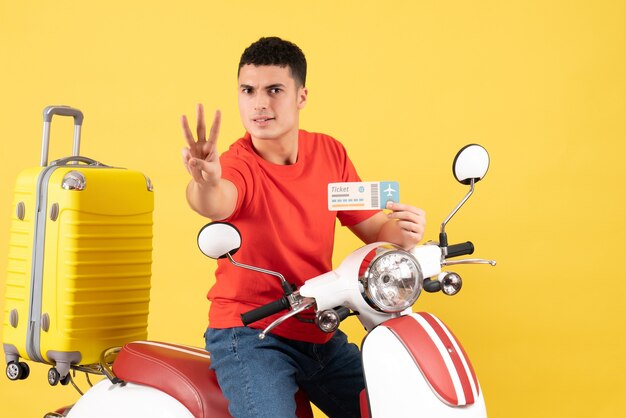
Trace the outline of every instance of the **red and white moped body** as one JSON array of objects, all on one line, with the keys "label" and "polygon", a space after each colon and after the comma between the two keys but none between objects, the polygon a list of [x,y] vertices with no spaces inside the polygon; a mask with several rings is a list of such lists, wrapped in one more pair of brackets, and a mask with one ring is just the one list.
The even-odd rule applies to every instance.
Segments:
[{"label": "red and white moped body", "polygon": [[[471,364],[461,345],[445,325],[432,314],[404,312],[394,317],[374,310],[362,299],[357,281],[347,278],[369,252],[381,246],[377,243],[365,246],[351,254],[338,269],[310,280],[299,291],[304,300],[316,300],[320,311],[341,302],[360,313],[359,318],[369,331],[362,343],[362,357],[366,387],[361,396],[362,417],[486,417],[484,399]],[[67,416],[71,418],[138,417],[212,417],[229,417],[226,400],[222,394],[213,371],[209,369],[211,356],[203,349],[159,342],[137,341],[128,344],[121,349],[113,365],[113,372],[87,392],[73,407]],[[413,252],[425,270],[436,275],[438,271],[428,270],[428,266],[435,268],[441,250],[436,245],[416,247]],[[303,393],[299,393],[297,417],[312,417],[311,410]]]}]

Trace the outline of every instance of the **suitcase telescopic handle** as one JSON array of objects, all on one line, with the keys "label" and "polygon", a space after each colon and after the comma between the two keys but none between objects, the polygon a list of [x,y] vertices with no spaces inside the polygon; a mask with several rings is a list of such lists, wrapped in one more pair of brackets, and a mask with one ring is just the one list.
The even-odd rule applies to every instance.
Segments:
[{"label": "suitcase telescopic handle", "polygon": [[84,116],[80,110],[67,106],[58,106],[48,106],[44,108],[43,115],[44,122],[42,138],[42,143],[41,166],[44,167],[48,165],[48,158],[50,135],[50,127],[53,115],[68,116],[72,116],[74,119],[74,129],[73,156],[78,156],[80,149],[80,143],[81,129]]}]

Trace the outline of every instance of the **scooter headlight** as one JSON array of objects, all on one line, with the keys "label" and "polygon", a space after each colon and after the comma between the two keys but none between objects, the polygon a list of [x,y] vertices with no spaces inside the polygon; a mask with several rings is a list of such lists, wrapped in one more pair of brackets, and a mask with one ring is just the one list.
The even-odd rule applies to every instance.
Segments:
[{"label": "scooter headlight", "polygon": [[400,250],[390,250],[377,255],[369,265],[360,281],[363,286],[363,291],[362,295],[369,305],[380,311],[388,313],[400,312],[413,305],[419,296],[423,286],[423,275],[419,264],[411,254]]}]

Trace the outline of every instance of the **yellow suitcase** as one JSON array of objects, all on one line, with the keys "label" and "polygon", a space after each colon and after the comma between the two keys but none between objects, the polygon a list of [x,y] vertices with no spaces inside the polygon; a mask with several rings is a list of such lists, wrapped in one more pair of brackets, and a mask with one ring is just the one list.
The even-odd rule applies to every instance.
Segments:
[{"label": "yellow suitcase", "polygon": [[[30,368],[20,358],[53,365],[48,374],[49,384],[68,384],[70,367],[97,364],[104,349],[137,339],[146,339],[152,256],[152,228],[153,194],[151,181],[140,172],[108,166],[79,155],[80,137],[83,115],[79,110],[65,106],[50,106],[45,109],[41,166],[24,170],[17,178],[14,196],[15,211],[10,226],[9,256],[3,331],[3,345],[7,366],[6,373],[10,380],[26,379]],[[74,116],[74,156],[48,163],[48,148],[52,115]]]}]

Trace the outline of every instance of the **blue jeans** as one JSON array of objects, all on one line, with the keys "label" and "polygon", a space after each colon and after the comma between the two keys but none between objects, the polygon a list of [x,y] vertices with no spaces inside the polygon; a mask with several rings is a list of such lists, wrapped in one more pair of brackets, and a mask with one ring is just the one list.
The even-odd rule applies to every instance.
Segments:
[{"label": "blue jeans", "polygon": [[275,418],[295,418],[296,403],[294,397],[299,387],[305,391],[310,400],[329,417],[360,417],[359,406],[359,395],[364,386],[360,352],[357,346],[348,342],[345,334],[339,331],[326,344],[315,344],[291,340],[270,334],[263,340],[258,340],[259,330],[243,327],[223,329],[208,329],[205,334],[206,348],[211,354],[211,368],[215,370],[220,385],[225,396],[229,401],[229,412],[236,418],[270,417]]}]

